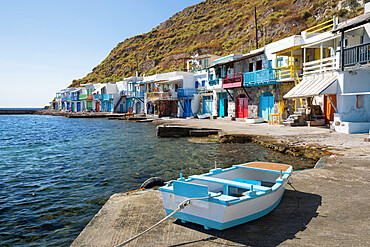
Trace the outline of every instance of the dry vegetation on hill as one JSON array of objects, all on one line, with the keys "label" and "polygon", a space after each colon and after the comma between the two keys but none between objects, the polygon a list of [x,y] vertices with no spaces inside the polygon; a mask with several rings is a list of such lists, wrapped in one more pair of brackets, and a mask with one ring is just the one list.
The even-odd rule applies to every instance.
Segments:
[{"label": "dry vegetation on hill", "polygon": [[91,82],[96,83],[115,82],[135,74],[138,66],[139,73],[149,75],[151,74],[184,69],[184,62],[190,55],[212,53],[218,55],[224,55],[232,53],[240,53],[243,45],[244,53],[255,48],[254,6],[257,6],[259,44],[268,43],[294,34],[298,34],[305,29],[318,23],[330,19],[334,15],[342,17],[352,17],[361,13],[364,8],[355,6],[347,10],[343,9],[339,10],[339,0],[279,0],[275,1],[261,0],[250,1],[246,0],[207,0],[196,5],[184,9],[147,33],[130,38],[118,44],[102,62],[97,66],[85,78],[74,80],[71,86],[76,86],[83,83]]}]

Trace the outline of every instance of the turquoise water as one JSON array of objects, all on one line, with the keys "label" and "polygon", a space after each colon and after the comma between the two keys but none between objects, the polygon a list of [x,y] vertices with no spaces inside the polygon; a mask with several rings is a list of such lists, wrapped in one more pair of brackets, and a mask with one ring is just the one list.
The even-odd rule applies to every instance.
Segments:
[{"label": "turquoise water", "polygon": [[313,161],[280,154],[252,143],[246,144],[193,144],[185,138],[156,138],[155,133],[155,126],[149,123],[138,123],[101,119],[73,119],[51,116],[23,115],[10,116],[0,115],[0,246],[69,246],[79,233],[112,194],[137,189],[148,177],[159,176],[167,180],[178,178],[180,171],[186,176],[205,172],[212,168],[216,159],[219,167],[225,167],[249,161],[259,160],[286,163],[297,165],[313,165]]}]

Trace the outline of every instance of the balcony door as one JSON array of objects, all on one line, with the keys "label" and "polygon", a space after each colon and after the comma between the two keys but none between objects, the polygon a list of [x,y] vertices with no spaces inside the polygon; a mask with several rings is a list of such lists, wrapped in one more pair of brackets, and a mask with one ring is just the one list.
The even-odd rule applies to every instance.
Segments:
[{"label": "balcony door", "polygon": [[240,94],[237,98],[237,118],[244,118],[248,117],[248,99],[245,94]]}]

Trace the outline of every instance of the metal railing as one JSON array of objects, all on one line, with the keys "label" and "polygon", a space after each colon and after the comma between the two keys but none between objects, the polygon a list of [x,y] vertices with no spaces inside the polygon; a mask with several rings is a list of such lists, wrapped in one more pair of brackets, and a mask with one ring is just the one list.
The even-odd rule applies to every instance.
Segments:
[{"label": "metal railing", "polygon": [[93,95],[87,95],[87,100],[93,100]]},{"label": "metal railing", "polygon": [[303,74],[306,75],[317,73],[321,73],[334,70],[338,68],[338,65],[337,60],[335,56],[331,56],[333,57],[330,57],[322,59],[304,63],[303,66]]},{"label": "metal railing", "polygon": [[[306,35],[306,36],[311,34],[319,32],[334,26],[334,19],[332,19],[327,21],[326,21],[315,26],[310,28],[303,31]],[[308,32],[309,31],[311,32]]]},{"label": "metal railing", "polygon": [[345,67],[348,66],[353,66],[359,64],[363,64],[369,62],[370,62],[370,43],[365,43],[367,44],[363,44],[347,48],[344,48],[344,59],[343,63]]},{"label": "metal railing", "polygon": [[196,92],[196,90],[195,89],[185,88],[180,88],[182,89],[178,89],[178,96],[179,98],[184,97],[193,97]]},{"label": "metal railing", "polygon": [[126,96],[127,95],[127,91],[126,90],[122,90],[121,92],[120,90],[120,96]]},{"label": "metal railing", "polygon": [[251,86],[269,85],[270,84],[276,83],[276,80],[275,69],[269,68],[267,69],[266,69],[250,72],[242,74],[244,75],[244,86],[250,87]]},{"label": "metal railing", "polygon": [[242,82],[243,80],[243,73],[233,73],[235,74],[231,74],[227,75],[227,77],[223,79],[223,84],[231,83]]}]

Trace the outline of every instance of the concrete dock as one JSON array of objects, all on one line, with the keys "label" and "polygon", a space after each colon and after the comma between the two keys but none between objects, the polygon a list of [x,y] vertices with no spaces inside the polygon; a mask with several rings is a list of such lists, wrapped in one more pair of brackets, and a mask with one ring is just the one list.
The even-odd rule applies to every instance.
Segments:
[{"label": "concrete dock", "polygon": [[[267,136],[281,142],[288,142],[292,145],[329,149],[333,153],[324,167],[297,172],[292,175],[295,191],[289,186],[279,206],[269,214],[259,219],[224,231],[210,230],[204,230],[202,226],[190,223],[183,224],[174,218],[169,219],[154,229],[130,243],[126,246],[284,246],[370,246],[370,216],[370,171],[370,143],[364,141],[368,134],[347,135],[333,132],[326,128],[270,126],[266,124],[258,125],[220,120],[168,120],[165,124],[180,124],[193,127],[210,127],[220,129],[227,134],[244,134],[260,136]],[[113,195],[72,244],[72,246],[114,246],[143,231],[165,217],[165,213],[159,191],[148,190],[129,194],[123,193]]]}]

